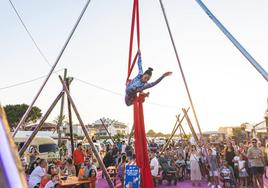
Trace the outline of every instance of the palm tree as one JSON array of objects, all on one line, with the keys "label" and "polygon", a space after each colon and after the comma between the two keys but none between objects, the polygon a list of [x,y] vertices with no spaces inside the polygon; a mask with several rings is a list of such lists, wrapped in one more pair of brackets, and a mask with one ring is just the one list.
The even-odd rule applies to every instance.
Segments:
[{"label": "palm tree", "polygon": [[54,130],[57,130],[58,136],[58,145],[60,148],[61,140],[61,133],[60,128],[62,125],[67,123],[67,117],[64,115],[60,116],[62,115],[58,115],[53,121],[53,123],[57,124],[56,125],[56,129]]}]

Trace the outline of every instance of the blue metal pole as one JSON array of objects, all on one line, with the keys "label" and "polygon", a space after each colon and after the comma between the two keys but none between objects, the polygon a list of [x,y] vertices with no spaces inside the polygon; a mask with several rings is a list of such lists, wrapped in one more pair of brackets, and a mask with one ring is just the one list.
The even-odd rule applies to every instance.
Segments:
[{"label": "blue metal pole", "polygon": [[235,46],[245,57],[255,68],[265,79],[267,82],[268,80],[268,74],[261,66],[246,50],[234,37],[221,23],[212,13],[201,0],[196,0],[196,1],[200,6],[206,13],[211,19],[228,38]]}]

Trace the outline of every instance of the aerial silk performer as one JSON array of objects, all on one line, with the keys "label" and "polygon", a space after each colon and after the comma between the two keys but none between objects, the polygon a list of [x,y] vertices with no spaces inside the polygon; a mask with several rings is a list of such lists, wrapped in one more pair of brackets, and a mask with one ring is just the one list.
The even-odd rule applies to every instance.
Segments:
[{"label": "aerial silk performer", "polygon": [[140,53],[138,53],[138,62],[139,72],[137,76],[132,80],[128,80],[126,88],[126,93],[125,100],[127,107],[133,104],[134,118],[134,136],[135,142],[134,142],[136,158],[136,165],[140,168],[141,176],[141,182],[142,188],[153,188],[154,186],[152,179],[151,171],[150,166],[150,161],[148,156],[148,152],[146,136],[145,129],[144,120],[143,107],[143,103],[146,97],[148,97],[149,93],[144,93],[143,91],[154,86],[160,82],[163,78],[172,74],[172,72],[166,72],[154,82],[148,83],[152,75],[153,68],[149,68],[143,73],[141,57]]},{"label": "aerial silk performer", "polygon": [[139,94],[145,96],[143,97],[147,97],[149,96],[149,92],[146,93],[144,92],[143,91],[152,87],[159,83],[164,77],[169,76],[173,73],[171,72],[167,72],[165,73],[155,81],[150,83],[148,83],[152,75],[153,70],[150,66],[144,73],[143,71],[142,64],[141,55],[139,52],[138,59],[138,66],[139,72],[138,74],[133,80],[129,80],[125,91],[125,102],[127,106],[129,106],[133,104],[134,99],[137,95],[139,92]]},{"label": "aerial silk performer", "polygon": [[[153,69],[149,68],[144,72],[143,72],[141,55],[140,50],[140,33],[138,0],[133,0],[133,7],[130,38],[129,53],[128,69],[127,74],[125,96],[125,102],[127,106],[133,105],[134,119],[134,136],[135,142],[134,142],[136,158],[136,165],[140,168],[141,178],[141,188],[153,188],[154,185],[151,173],[149,156],[148,155],[148,150],[145,130],[143,108],[143,104],[145,97],[149,97],[149,92],[145,93],[144,90],[151,88],[160,82],[163,78],[172,74],[172,72],[167,72],[165,73],[155,81],[150,83],[148,82],[152,75]],[[137,46],[138,48],[133,60],[132,58],[133,40],[134,36],[135,22],[136,24]],[[138,75],[131,80],[129,79],[136,62],[138,63],[139,72]]]}]

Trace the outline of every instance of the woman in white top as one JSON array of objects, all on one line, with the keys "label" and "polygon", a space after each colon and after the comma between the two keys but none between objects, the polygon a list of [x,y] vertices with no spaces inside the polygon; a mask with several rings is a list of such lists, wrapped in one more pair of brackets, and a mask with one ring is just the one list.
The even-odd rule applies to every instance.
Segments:
[{"label": "woman in white top", "polygon": [[200,157],[198,153],[195,145],[192,145],[190,156],[190,163],[191,177],[192,185],[195,186],[196,182],[198,182],[198,186],[201,186],[201,182],[200,182],[202,178],[201,172],[199,164],[199,161]]}]

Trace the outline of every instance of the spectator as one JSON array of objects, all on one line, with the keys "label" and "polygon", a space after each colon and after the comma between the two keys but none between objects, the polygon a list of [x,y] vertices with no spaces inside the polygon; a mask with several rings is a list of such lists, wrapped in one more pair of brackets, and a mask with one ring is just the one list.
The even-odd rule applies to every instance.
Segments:
[{"label": "spectator", "polygon": [[232,167],[229,165],[227,161],[225,161],[224,160],[223,165],[220,169],[220,172],[221,180],[224,184],[224,186],[225,188],[229,188],[229,187],[233,188],[235,187],[234,174]]},{"label": "spectator", "polygon": [[69,157],[66,161],[66,162],[63,172],[65,174],[68,176],[69,175],[75,176],[76,174],[76,169],[74,165],[73,164],[73,160],[70,158]]},{"label": "spectator", "polygon": [[235,156],[235,152],[231,142],[227,142],[227,145],[225,151],[225,159],[228,163],[228,165],[232,167],[233,170],[234,168],[234,164],[233,159]]},{"label": "spectator", "polygon": [[120,164],[118,166],[118,170],[117,168],[118,172],[118,176],[120,180],[122,185],[124,184],[124,179],[125,173],[126,161],[127,163],[126,159],[127,159],[126,155],[122,155],[122,158]]},{"label": "spectator", "polygon": [[178,173],[178,177],[180,181],[181,180],[184,178],[185,174],[186,167],[186,163],[182,155],[179,155],[175,163],[178,170],[177,169]]},{"label": "spectator", "polygon": [[39,165],[34,169],[30,175],[29,182],[29,188],[38,188],[40,184],[42,177],[46,175],[46,173],[47,163],[45,159],[41,159]]},{"label": "spectator", "polygon": [[242,153],[241,155],[240,153],[240,157],[238,163],[239,175],[239,179],[240,185],[241,187],[245,186],[243,187],[247,188],[247,180],[248,174],[246,168],[246,161],[242,158],[244,158]]},{"label": "spectator", "polygon": [[85,179],[89,178],[90,170],[93,169],[95,170],[95,167],[93,167],[91,162],[89,158],[86,158],[84,163],[83,168],[82,167],[79,171],[79,175],[78,175],[80,179]]},{"label": "spectator", "polygon": [[117,144],[114,144],[113,146],[112,153],[114,164],[117,165],[119,153],[119,148],[118,150]]},{"label": "spectator", "polygon": [[54,164],[50,164],[48,167],[48,170],[46,175],[42,177],[39,188],[44,188],[47,183],[47,182],[51,180],[51,176],[55,174],[58,174],[57,170]]},{"label": "spectator", "polygon": [[31,146],[29,149],[29,155],[28,153],[29,157],[29,166],[32,167],[33,163],[37,160],[39,153],[37,150],[36,146]]},{"label": "spectator", "polygon": [[238,150],[234,153],[236,154],[233,159],[234,167],[234,173],[236,184],[239,182],[239,170],[238,163],[240,159],[239,155]]},{"label": "spectator", "polygon": [[82,147],[82,143],[78,143],[77,146],[78,147],[74,150],[73,155],[74,163],[76,170],[76,176],[77,176],[82,163],[84,163],[84,159],[85,157]]},{"label": "spectator", "polygon": [[59,148],[60,160],[61,160],[66,158],[68,154],[68,150],[65,144],[66,143],[62,143],[60,149]]},{"label": "spectator", "polygon": [[126,146],[127,146],[124,140],[122,142],[122,148],[121,153],[123,153],[121,154],[126,153]]},{"label": "spectator", "polygon": [[122,143],[119,138],[117,141],[117,147],[119,151],[120,154],[122,151]]},{"label": "spectator", "polygon": [[185,158],[185,153],[181,144],[180,143],[177,149],[177,157],[182,156],[180,157]]},{"label": "spectator", "polygon": [[151,142],[149,145],[149,147],[150,151],[156,153],[158,149],[158,147],[153,138]]},{"label": "spectator", "polygon": [[108,151],[105,155],[103,159],[103,162],[106,168],[110,167],[108,166],[113,166],[114,164],[112,152],[112,150]]},{"label": "spectator", "polygon": [[106,147],[106,153],[108,153],[111,149],[111,145],[108,143]]},{"label": "spectator", "polygon": [[38,166],[40,162],[40,158],[39,157],[31,164],[29,164],[28,168],[28,172],[26,173],[31,174],[34,169]]},{"label": "spectator", "polygon": [[209,175],[211,179],[210,179],[212,184],[212,188],[221,188],[219,184],[218,177],[218,173],[217,160],[217,156],[215,155],[213,155],[213,151],[210,147],[208,150],[207,162],[209,171]]},{"label": "spectator", "polygon": [[158,175],[159,169],[159,164],[158,160],[156,156],[152,151],[149,156],[150,156],[150,161],[151,159],[150,165],[151,173],[153,177],[154,183],[155,184],[156,184],[155,179]]},{"label": "spectator", "polygon": [[256,188],[264,188],[263,178],[264,170],[264,161],[262,153],[262,151],[258,148],[257,143],[257,139],[253,138],[252,141],[252,147],[249,148],[247,154],[248,160],[249,158],[250,168],[251,172],[253,176],[253,187]]},{"label": "spectator", "polygon": [[58,174],[54,174],[51,176],[51,180],[49,181],[48,182],[45,186],[44,188],[54,188],[59,182],[59,178]]},{"label": "spectator", "polygon": [[132,148],[131,144],[128,144],[126,147],[125,151],[126,151],[127,158],[131,160],[133,155],[133,146]]},{"label": "spectator", "polygon": [[200,157],[198,153],[195,145],[192,145],[192,148],[190,156],[190,163],[191,177],[192,185],[195,186],[195,183],[198,182],[198,186],[201,186],[201,182],[200,182],[202,178],[201,172],[199,164],[199,161]]}]

